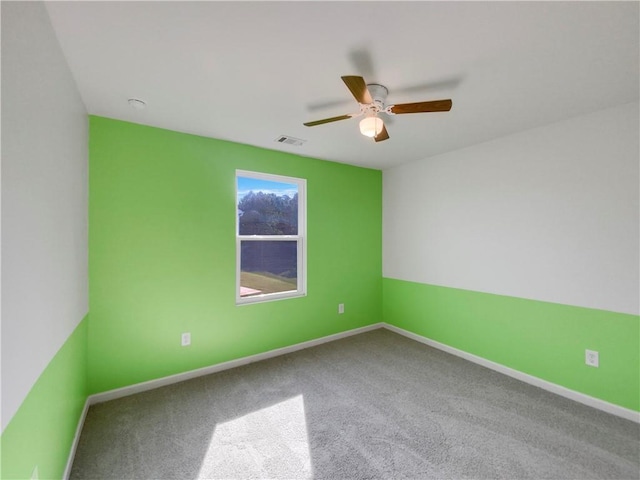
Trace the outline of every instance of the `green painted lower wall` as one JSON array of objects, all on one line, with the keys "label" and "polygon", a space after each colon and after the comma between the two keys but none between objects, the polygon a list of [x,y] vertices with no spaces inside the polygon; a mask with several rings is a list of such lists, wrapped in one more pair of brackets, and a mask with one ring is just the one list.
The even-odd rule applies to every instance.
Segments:
[{"label": "green painted lower wall", "polygon": [[87,396],[87,337],[88,315],[76,328],[43,372],[4,431],[1,438],[1,479],[30,479],[35,466],[38,468],[38,478],[45,479],[62,478]]},{"label": "green painted lower wall", "polygon": [[[562,386],[632,410],[640,411],[640,320],[639,316],[510,297],[384,278],[383,283],[383,320],[388,323],[450,346]],[[600,368],[587,367],[584,362],[584,349],[598,350],[600,358]]]},{"label": "green painted lower wall", "polygon": [[[382,175],[380,170],[367,169],[98,117],[90,117],[89,262],[90,268],[89,387],[92,394],[255,354],[381,321],[382,297],[381,249],[382,235]],[[267,303],[235,306],[235,169],[306,178],[308,222],[307,296]],[[191,347],[180,346],[181,332],[191,332]],[[345,314],[337,315],[338,303],[345,303]]]}]

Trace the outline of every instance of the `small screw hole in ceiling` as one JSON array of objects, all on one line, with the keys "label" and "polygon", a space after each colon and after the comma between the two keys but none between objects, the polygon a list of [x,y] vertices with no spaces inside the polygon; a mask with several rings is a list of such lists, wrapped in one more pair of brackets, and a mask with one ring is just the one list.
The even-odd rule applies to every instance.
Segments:
[{"label": "small screw hole in ceiling", "polygon": [[142,100],[134,98],[129,98],[128,102],[131,107],[136,110],[142,110],[146,108],[146,104],[147,103]]}]

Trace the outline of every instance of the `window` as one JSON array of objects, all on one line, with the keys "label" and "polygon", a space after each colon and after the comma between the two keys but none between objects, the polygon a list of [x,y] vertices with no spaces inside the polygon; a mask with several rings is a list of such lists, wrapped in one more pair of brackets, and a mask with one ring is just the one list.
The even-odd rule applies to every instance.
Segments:
[{"label": "window", "polygon": [[237,227],[236,236],[236,304],[243,304],[301,296],[306,295],[306,201],[305,194],[306,180],[302,179],[238,170],[236,174]]}]

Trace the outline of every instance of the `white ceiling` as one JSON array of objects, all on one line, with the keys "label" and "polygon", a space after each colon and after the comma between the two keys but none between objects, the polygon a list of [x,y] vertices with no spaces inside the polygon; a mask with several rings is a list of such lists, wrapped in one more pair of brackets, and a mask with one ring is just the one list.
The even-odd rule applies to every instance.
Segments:
[{"label": "white ceiling", "polygon": [[[55,2],[46,4],[53,24],[89,113],[328,160],[382,169],[589,112],[639,99],[639,2],[248,2]],[[452,98],[452,112],[394,116],[388,124],[390,139],[377,144],[358,133],[358,118],[306,128],[304,122],[358,111],[355,101],[339,77],[343,75],[361,75],[370,83],[381,83],[389,88],[388,104]],[[302,147],[283,145],[273,141],[282,134],[308,140]],[[134,111],[126,101],[133,96],[148,103],[146,110]]]}]

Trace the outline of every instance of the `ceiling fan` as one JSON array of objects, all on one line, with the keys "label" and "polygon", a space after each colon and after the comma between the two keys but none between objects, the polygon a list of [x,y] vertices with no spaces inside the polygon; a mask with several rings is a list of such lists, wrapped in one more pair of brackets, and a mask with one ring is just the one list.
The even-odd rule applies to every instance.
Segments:
[{"label": "ceiling fan", "polygon": [[392,115],[413,113],[450,111],[452,104],[451,99],[389,105],[384,104],[389,90],[381,84],[367,84],[361,76],[341,76],[342,79],[359,104],[360,109],[358,113],[347,114],[329,118],[303,123],[309,127],[361,116],[365,117],[360,122],[360,130],[363,135],[373,138],[377,142],[387,140],[389,136],[380,114]]}]

